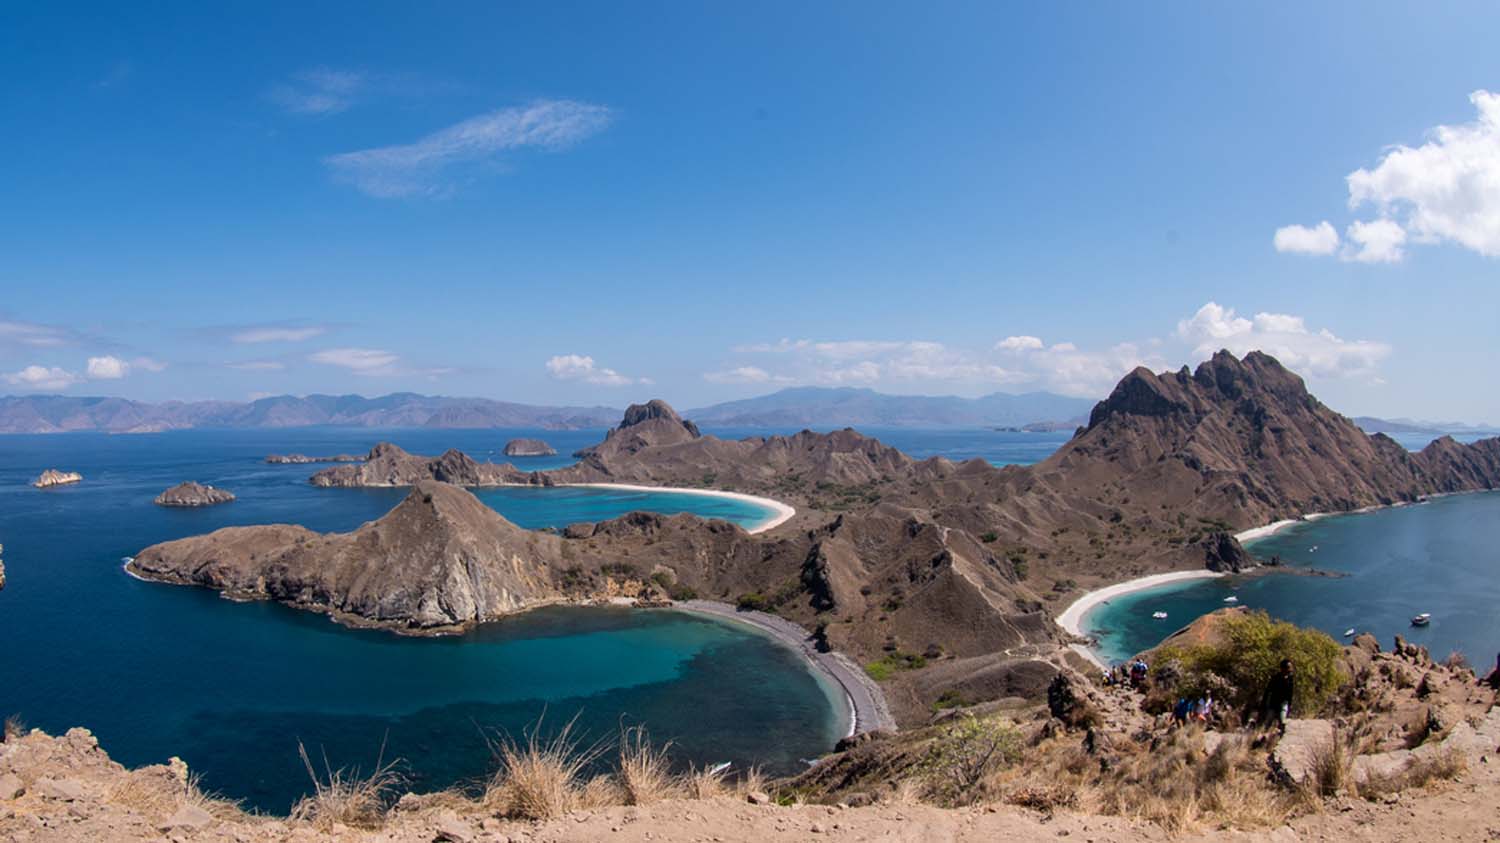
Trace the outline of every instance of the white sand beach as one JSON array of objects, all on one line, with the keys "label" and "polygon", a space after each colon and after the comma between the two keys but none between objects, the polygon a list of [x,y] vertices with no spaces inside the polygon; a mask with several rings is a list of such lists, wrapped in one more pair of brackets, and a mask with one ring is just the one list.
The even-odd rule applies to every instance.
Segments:
[{"label": "white sand beach", "polygon": [[1086,593],[1075,601],[1056,618],[1056,622],[1073,635],[1084,636],[1082,622],[1087,613],[1095,606],[1122,595],[1178,581],[1222,577],[1221,573],[1205,570],[1195,570],[1151,575],[1127,581]]},{"label": "white sand beach", "polygon": [[767,498],[734,492],[704,489],[611,483],[583,483],[579,484],[559,484],[573,486],[651,492],[683,493],[731,499],[754,504],[772,510],[772,514],[765,520],[748,529],[748,533],[755,534],[770,530],[784,523],[796,514],[795,508],[782,502]]}]

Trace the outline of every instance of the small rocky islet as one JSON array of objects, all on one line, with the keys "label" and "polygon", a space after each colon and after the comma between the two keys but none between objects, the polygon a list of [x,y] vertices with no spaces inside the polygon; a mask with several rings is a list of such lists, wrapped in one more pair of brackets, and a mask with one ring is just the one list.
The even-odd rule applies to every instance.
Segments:
[{"label": "small rocky islet", "polygon": [[57,486],[75,484],[80,482],[84,479],[79,472],[68,472],[55,469],[48,469],[40,474],[31,484],[37,488],[48,488]]},{"label": "small rocky islet", "polygon": [[232,492],[192,481],[187,481],[165,490],[153,500],[156,505],[166,507],[183,507],[187,508],[208,506],[231,502],[236,499]]},{"label": "small rocky islet", "polygon": [[556,450],[543,440],[531,438],[516,438],[506,443],[503,450],[504,455],[512,457],[526,457],[553,456],[557,454]]}]

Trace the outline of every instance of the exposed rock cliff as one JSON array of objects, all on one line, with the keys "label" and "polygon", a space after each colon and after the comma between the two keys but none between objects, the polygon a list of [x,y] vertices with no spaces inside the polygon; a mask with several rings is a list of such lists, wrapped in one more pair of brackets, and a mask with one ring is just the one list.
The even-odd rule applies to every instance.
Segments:
[{"label": "exposed rock cliff", "polygon": [[235,501],[235,495],[229,491],[189,481],[172,487],[164,491],[154,499],[155,505],[173,507],[196,507],[213,505]]},{"label": "exposed rock cliff", "polygon": [[528,438],[519,438],[508,441],[504,448],[504,455],[509,456],[529,457],[540,456],[549,456],[556,455],[557,451],[543,440]]},{"label": "exposed rock cliff", "polygon": [[563,596],[554,582],[560,556],[560,538],[518,528],[461,488],[426,480],[414,486],[403,502],[382,518],[347,534],[319,534],[291,524],[225,528],[206,535],[163,543],[142,550],[129,565],[131,571],[146,578],[208,586],[239,596],[271,598],[303,607],[390,626],[417,628],[452,627],[493,619],[527,606]]},{"label": "exposed rock cliff", "polygon": [[66,472],[54,469],[47,469],[31,484],[37,488],[46,488],[54,486],[78,483],[83,479],[82,475],[76,472]]}]

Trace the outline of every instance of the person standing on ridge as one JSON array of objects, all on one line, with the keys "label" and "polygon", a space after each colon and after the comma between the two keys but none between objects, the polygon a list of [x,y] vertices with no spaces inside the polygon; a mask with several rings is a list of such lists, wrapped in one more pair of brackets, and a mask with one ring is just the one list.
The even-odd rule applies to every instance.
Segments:
[{"label": "person standing on ridge", "polygon": [[1268,724],[1274,719],[1280,730],[1284,733],[1294,695],[1294,673],[1293,664],[1290,659],[1283,659],[1280,665],[1280,670],[1268,683],[1262,703],[1262,708],[1266,715]]}]

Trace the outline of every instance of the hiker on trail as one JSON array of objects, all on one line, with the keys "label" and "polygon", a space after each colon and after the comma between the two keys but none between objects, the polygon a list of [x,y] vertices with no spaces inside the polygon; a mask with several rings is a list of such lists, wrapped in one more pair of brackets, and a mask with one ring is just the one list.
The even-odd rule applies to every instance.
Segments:
[{"label": "hiker on trail", "polygon": [[1207,693],[1204,697],[1200,698],[1194,707],[1192,717],[1202,723],[1207,724],[1210,720],[1212,716],[1212,712],[1213,702],[1211,693]]},{"label": "hiker on trail", "polygon": [[1181,697],[1177,702],[1172,711],[1172,719],[1174,725],[1185,725],[1189,717],[1192,706],[1187,697]]},{"label": "hiker on trail", "polygon": [[1268,726],[1273,720],[1284,733],[1294,695],[1294,676],[1293,663],[1289,658],[1281,661],[1280,670],[1268,683],[1262,703],[1262,708],[1266,715]]}]

